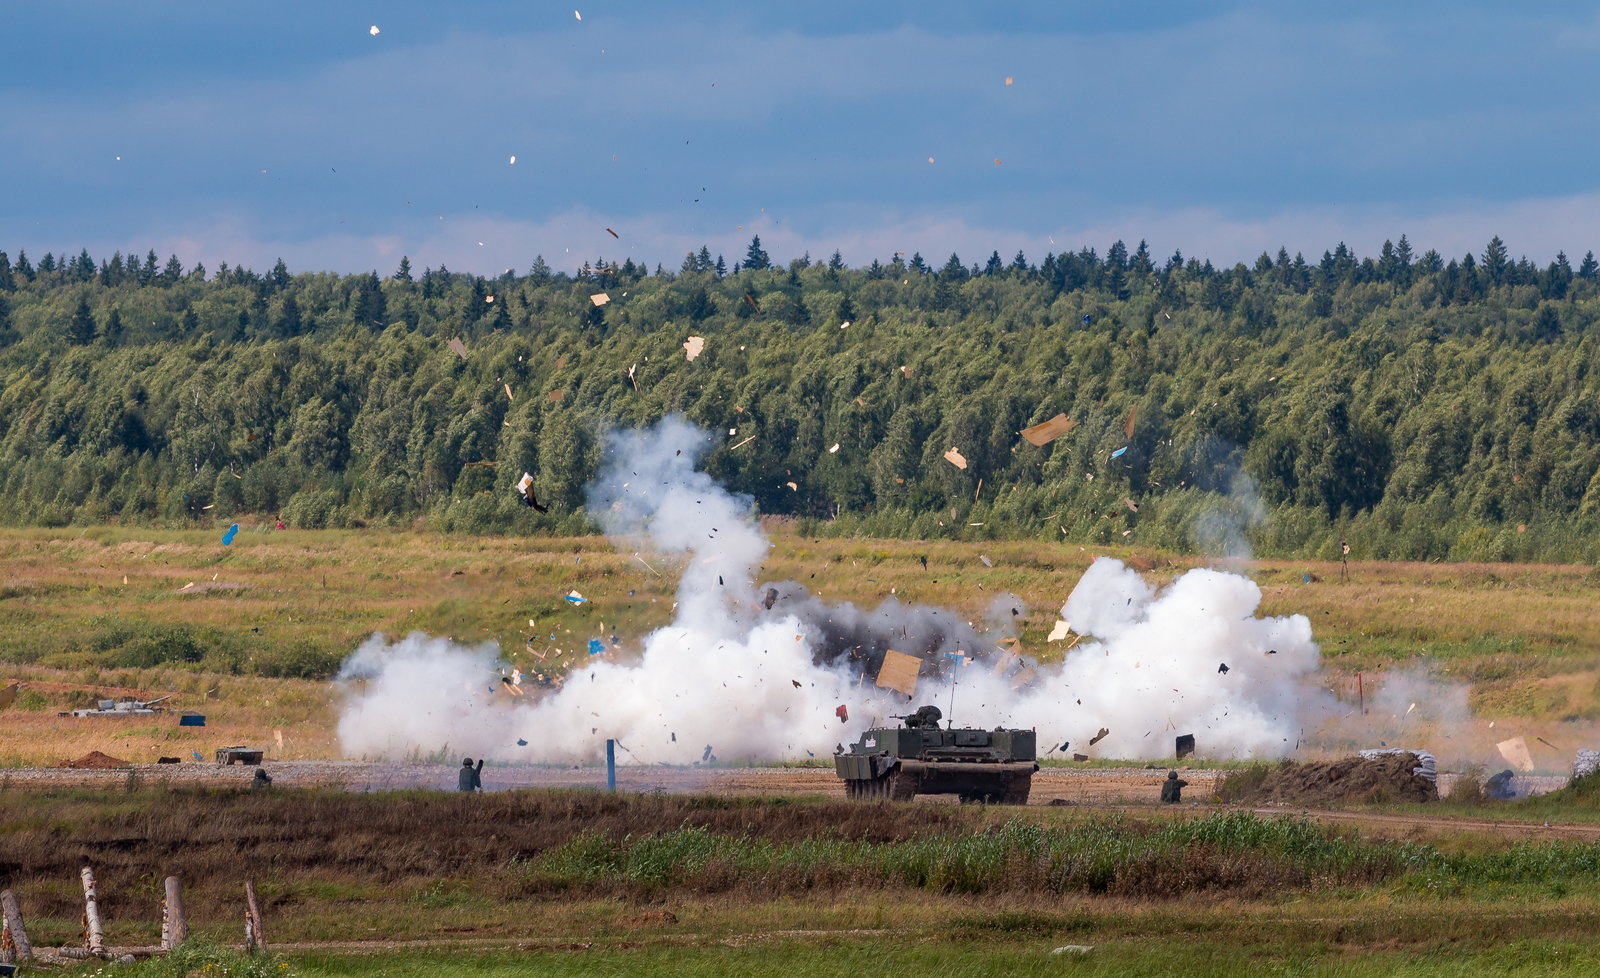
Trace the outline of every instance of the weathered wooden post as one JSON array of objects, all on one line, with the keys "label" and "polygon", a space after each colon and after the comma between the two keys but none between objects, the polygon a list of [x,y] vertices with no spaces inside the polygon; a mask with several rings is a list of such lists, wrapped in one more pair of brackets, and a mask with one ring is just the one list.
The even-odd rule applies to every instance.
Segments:
[{"label": "weathered wooden post", "polygon": [[186,941],[188,936],[182,901],[181,884],[178,878],[169,876],[165,881],[166,896],[163,903],[162,946],[164,950],[170,951],[175,949]]},{"label": "weathered wooden post", "polygon": [[92,867],[85,865],[81,871],[81,876],[85,902],[84,922],[87,950],[93,955],[102,955],[105,951],[105,936],[97,904],[96,883]]},{"label": "weathered wooden post", "polygon": [[3,933],[0,933],[0,960],[8,964],[14,964],[33,959],[32,949],[26,933],[18,899],[10,889],[0,892],[0,913],[3,913]]},{"label": "weathered wooden post", "polygon": [[247,900],[246,927],[246,952],[252,951],[259,947],[265,948],[265,944],[261,912],[255,889],[252,881],[246,881],[245,885]]}]

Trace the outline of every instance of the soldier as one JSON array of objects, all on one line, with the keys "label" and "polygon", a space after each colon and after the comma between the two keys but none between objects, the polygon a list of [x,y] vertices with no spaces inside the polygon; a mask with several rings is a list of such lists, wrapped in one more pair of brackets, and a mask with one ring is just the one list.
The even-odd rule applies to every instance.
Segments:
[{"label": "soldier", "polygon": [[1483,792],[1490,798],[1504,800],[1514,799],[1517,795],[1511,780],[1516,776],[1511,769],[1507,769],[1487,779]]},{"label": "soldier", "polygon": [[484,761],[480,759],[474,769],[472,758],[464,758],[462,767],[458,774],[458,790],[462,792],[482,791],[481,772]]},{"label": "soldier", "polygon": [[264,768],[258,767],[255,771],[254,777],[250,785],[251,791],[257,791],[271,787],[273,779],[265,772]]},{"label": "soldier", "polygon": [[913,713],[904,717],[905,727],[913,729],[923,728],[928,729],[937,729],[937,723],[942,717],[942,712],[935,706],[928,705],[920,708]]},{"label": "soldier", "polygon": [[1181,789],[1187,785],[1187,781],[1179,779],[1176,770],[1168,772],[1167,780],[1162,783],[1160,798],[1161,803],[1168,804],[1181,804]]}]

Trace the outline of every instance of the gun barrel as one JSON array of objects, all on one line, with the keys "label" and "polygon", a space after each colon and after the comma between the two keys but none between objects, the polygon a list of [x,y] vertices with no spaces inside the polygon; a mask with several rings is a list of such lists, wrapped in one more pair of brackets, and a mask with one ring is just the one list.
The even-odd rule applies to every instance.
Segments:
[{"label": "gun barrel", "polygon": [[175,694],[169,694],[154,700],[148,701],[147,706],[151,706],[162,702],[171,698]]}]

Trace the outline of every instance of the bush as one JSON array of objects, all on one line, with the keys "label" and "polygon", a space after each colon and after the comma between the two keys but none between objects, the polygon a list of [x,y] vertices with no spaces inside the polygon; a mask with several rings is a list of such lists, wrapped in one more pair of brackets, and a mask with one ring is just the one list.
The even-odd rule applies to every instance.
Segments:
[{"label": "bush", "polygon": [[286,649],[262,650],[254,655],[254,670],[256,674],[271,678],[326,679],[336,672],[342,660],[341,656],[306,641],[301,641]]},{"label": "bush", "polygon": [[296,978],[296,974],[286,962],[271,953],[243,954],[209,941],[191,940],[164,956],[150,958],[127,970],[125,974],[153,978],[185,978],[192,975],[201,975],[207,978]]},{"label": "bush", "polygon": [[1217,795],[1226,803],[1236,802],[1257,790],[1271,773],[1270,765],[1259,764],[1231,772],[1224,778],[1217,790]]}]

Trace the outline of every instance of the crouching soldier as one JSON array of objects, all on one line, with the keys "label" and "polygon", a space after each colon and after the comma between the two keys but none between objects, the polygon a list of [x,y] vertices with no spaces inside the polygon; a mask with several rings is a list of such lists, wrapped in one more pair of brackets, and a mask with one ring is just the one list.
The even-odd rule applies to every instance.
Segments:
[{"label": "crouching soldier", "polygon": [[265,772],[264,768],[258,767],[255,771],[254,777],[250,785],[251,791],[259,791],[270,787],[272,783],[273,779]]},{"label": "crouching soldier", "polygon": [[1169,771],[1167,778],[1162,784],[1160,798],[1161,803],[1168,804],[1176,804],[1181,803],[1181,789],[1187,785],[1187,781],[1179,779],[1176,771]]},{"label": "crouching soldier", "polygon": [[464,758],[463,765],[458,774],[458,790],[462,792],[482,791],[481,772],[484,762],[481,758],[474,769],[472,758]]}]

